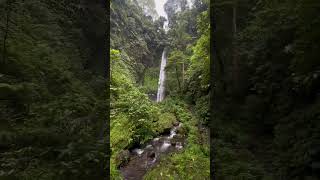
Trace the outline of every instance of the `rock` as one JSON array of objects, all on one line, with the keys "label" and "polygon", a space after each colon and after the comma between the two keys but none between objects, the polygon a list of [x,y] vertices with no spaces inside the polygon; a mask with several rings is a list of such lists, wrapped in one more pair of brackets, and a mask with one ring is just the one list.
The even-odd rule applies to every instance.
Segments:
[{"label": "rock", "polygon": [[173,124],[174,126],[178,126],[179,124],[178,120],[177,122],[176,120]]},{"label": "rock", "polygon": [[175,134],[177,135],[173,138],[174,141],[178,141],[182,139],[183,139],[183,135],[179,134]]},{"label": "rock", "polygon": [[122,166],[129,162],[130,158],[130,152],[127,150],[123,150],[120,152],[119,153],[116,158],[116,161],[119,166]]},{"label": "rock", "polygon": [[131,152],[133,152],[140,156],[144,151],[143,149],[135,148],[137,149],[133,149],[133,151]]},{"label": "rock", "polygon": [[183,148],[183,146],[181,142],[179,142],[176,144],[176,148],[179,149],[179,150]]},{"label": "rock", "polygon": [[171,128],[170,126],[169,128],[162,129],[164,130],[162,132],[161,135],[167,134],[170,134]]},{"label": "rock", "polygon": [[152,152],[147,156],[152,159],[155,158],[155,152]]},{"label": "rock", "polygon": [[177,133],[182,135],[186,135],[188,132],[188,130],[182,126],[182,127],[177,130]]},{"label": "rock", "polygon": [[145,149],[152,149],[152,145],[150,144],[146,146]]}]

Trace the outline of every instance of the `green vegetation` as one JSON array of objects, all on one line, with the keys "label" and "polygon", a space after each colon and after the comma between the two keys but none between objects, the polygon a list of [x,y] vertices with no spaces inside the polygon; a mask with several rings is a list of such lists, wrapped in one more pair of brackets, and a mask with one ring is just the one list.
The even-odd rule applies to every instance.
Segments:
[{"label": "green vegetation", "polygon": [[161,55],[163,49],[165,45],[164,36],[164,31],[162,28],[163,21],[162,23],[159,19],[154,22],[148,16],[144,15],[142,8],[138,6],[138,5],[131,1],[113,0],[110,5],[110,47],[114,49],[121,50],[123,56],[128,56],[127,61],[128,68],[132,73],[133,76],[136,83],[142,86],[144,82],[146,70],[153,67],[158,67],[160,62],[159,63],[158,59]]},{"label": "green vegetation", "polygon": [[[169,131],[181,121],[182,126],[178,131],[178,136],[187,142],[181,150],[168,154],[162,154],[158,164],[145,174],[144,179],[208,179],[212,171],[218,180],[240,179],[251,180],[263,180],[276,179],[283,180],[319,180],[320,146],[320,98],[320,54],[320,5],[319,0],[214,0],[194,0],[190,8],[187,0],[167,0],[163,8],[168,16],[168,30],[163,29],[166,18],[157,15],[155,0],[111,0],[110,5],[110,16],[105,15],[105,4],[97,1],[37,0],[2,0],[0,7],[0,179],[67,180],[107,179],[109,169],[112,179],[123,179],[119,169],[130,161],[130,151]],[[167,59],[164,101],[157,103],[152,99],[157,95],[161,55],[166,49]],[[110,48],[105,49],[106,33],[105,18],[110,19]],[[110,75],[107,70],[105,56],[110,53]],[[149,153],[147,158],[156,157],[156,153]],[[211,156],[209,150],[210,144],[213,149]],[[210,169],[210,157],[214,165]],[[214,36],[210,37],[211,30]]]},{"label": "green vegetation", "polygon": [[157,121],[157,110],[155,106],[153,106],[151,102],[145,94],[141,93],[135,85],[133,79],[130,79],[132,76],[124,62],[120,57],[120,52],[115,50],[111,50],[111,88],[110,86],[111,94],[111,105],[110,118],[111,124],[110,141],[112,153],[111,156],[111,178],[115,179],[120,176],[117,169],[120,164],[123,163],[121,158],[120,160],[117,155],[121,154],[121,150],[125,149],[136,143],[142,143],[152,138],[154,133],[151,126],[153,121]]},{"label": "green vegetation", "polygon": [[[119,167],[126,164],[129,159],[128,149],[137,145],[142,145],[162,133],[167,132],[178,122],[182,122],[184,126],[178,131],[186,137],[187,145],[182,151],[161,158],[161,162],[146,174],[145,179],[200,179],[209,179],[210,175],[209,149],[208,132],[199,128],[208,122],[208,111],[209,65],[209,20],[207,3],[191,9],[187,8],[179,12],[171,12],[170,16],[177,20],[170,23],[171,29],[165,34],[163,28],[163,17],[152,21],[148,14],[143,14],[143,10],[152,11],[152,4],[146,8],[138,6],[148,1],[142,1],[137,4],[127,1],[118,1],[114,0],[111,4],[111,54],[111,145],[112,152],[111,157],[111,179],[121,179]],[[152,102],[147,95],[157,94],[161,56],[165,46],[168,48],[169,54],[166,70],[166,92],[167,96],[164,102],[158,103]],[[201,88],[190,89],[193,83],[199,83]],[[199,17],[195,20],[189,21],[189,17]],[[194,114],[188,109],[194,109]],[[196,105],[192,100],[197,101]]]},{"label": "green vegetation", "polygon": [[159,74],[160,68],[158,67],[153,67],[146,69],[146,70],[144,78],[144,82],[143,86],[140,87],[141,91],[142,91],[147,94],[152,94],[156,95],[157,93],[158,88]]},{"label": "green vegetation", "polygon": [[208,139],[209,135],[204,132],[200,133],[197,127],[198,122],[196,118],[191,114],[187,108],[187,105],[178,100],[166,99],[163,105],[162,104],[163,108],[176,115],[177,119],[181,122],[183,122],[182,128],[185,129],[187,137],[187,146],[182,150],[184,151],[174,154],[172,154],[168,157],[164,157],[159,164],[146,175],[144,179],[204,179],[210,179],[210,173],[209,144]]},{"label": "green vegetation", "polygon": [[[168,0],[165,6],[169,21],[170,28],[163,38],[168,51],[168,60],[166,70],[166,101],[156,105],[160,111],[173,113],[178,121],[184,122],[184,129],[187,136],[188,144],[181,153],[175,153],[163,158],[160,163],[144,177],[148,179],[194,179],[196,173],[205,179],[208,175],[209,162],[205,160],[209,155],[206,144],[199,141],[199,137],[203,137],[203,132],[199,131],[200,127],[211,128],[212,134],[210,143],[213,148],[214,173],[217,179],[279,179],[283,180],[292,179],[319,179],[319,107],[319,48],[318,41],[320,36],[319,25],[319,2],[314,0],[274,1],[246,0],[218,0],[210,4],[212,8],[210,14],[208,10],[209,1],[194,1],[193,8],[189,9],[183,0]],[[156,81],[152,81],[150,77],[146,77],[148,84],[142,88],[143,92],[152,92]],[[161,46],[154,57],[160,57]],[[193,165],[203,167],[200,173]],[[166,124],[161,122],[167,118],[160,118],[157,123]],[[210,26],[209,22],[209,16],[214,20]],[[211,28],[214,32],[214,36],[210,37]],[[209,100],[212,96],[210,107],[209,112]],[[212,52],[211,63],[209,53]],[[156,63],[154,67],[158,67],[160,63]],[[187,107],[180,105],[186,103]]]},{"label": "green vegetation", "polygon": [[0,179],[101,179],[106,178],[106,164],[108,156],[106,150],[105,133],[106,109],[107,103],[106,99],[104,59],[105,55],[103,47],[105,30],[104,25],[104,14],[103,5],[94,2],[88,3],[80,3],[66,1],[40,0],[32,0],[24,1],[8,0],[0,2],[0,51],[0,98]]},{"label": "green vegetation", "polygon": [[124,151],[137,144],[143,144],[147,141],[152,139],[155,136],[163,132],[167,129],[170,129],[176,121],[175,117],[172,113],[162,112],[159,106],[150,101],[146,94],[142,93],[135,84],[133,79],[129,79],[133,76],[128,69],[123,58],[121,60],[121,53],[116,50],[110,50],[111,58],[111,100],[111,110],[110,114],[111,120],[111,127],[110,140],[112,153],[111,156],[111,178],[116,179],[120,176],[117,169],[119,165],[121,165],[125,159],[121,157]]},{"label": "green vegetation", "polygon": [[319,22],[319,2],[314,0],[275,1],[242,0],[218,0],[213,4],[216,30],[214,37],[215,43],[213,62],[215,69],[213,76],[215,85],[213,101],[213,110],[212,129],[214,134],[213,139],[217,179],[232,179],[236,177],[242,177],[242,179],[279,179],[283,180],[310,179],[319,179],[319,150],[319,108],[319,48],[318,41],[320,37]]}]

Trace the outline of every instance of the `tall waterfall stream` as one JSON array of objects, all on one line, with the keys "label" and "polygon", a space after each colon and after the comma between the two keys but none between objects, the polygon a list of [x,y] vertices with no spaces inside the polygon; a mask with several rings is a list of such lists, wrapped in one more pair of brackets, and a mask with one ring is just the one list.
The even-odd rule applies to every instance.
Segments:
[{"label": "tall waterfall stream", "polygon": [[165,49],[162,54],[161,64],[160,69],[159,80],[158,87],[157,98],[157,102],[161,102],[164,98],[165,87],[164,84],[166,76],[165,73],[165,69],[167,61],[166,53]]},{"label": "tall waterfall stream", "polygon": [[[142,146],[134,148],[128,151],[130,151],[129,161],[124,165],[119,168],[125,180],[142,180],[144,175],[153,167],[159,162],[161,156],[173,152],[180,151],[185,145],[185,137],[178,132],[181,127],[183,123],[176,123],[170,130],[155,138],[151,141]],[[164,98],[164,92],[165,88],[164,84],[165,80],[165,67],[167,62],[166,51],[164,50],[162,54],[161,64],[160,71],[158,87],[157,102],[161,102]]]}]

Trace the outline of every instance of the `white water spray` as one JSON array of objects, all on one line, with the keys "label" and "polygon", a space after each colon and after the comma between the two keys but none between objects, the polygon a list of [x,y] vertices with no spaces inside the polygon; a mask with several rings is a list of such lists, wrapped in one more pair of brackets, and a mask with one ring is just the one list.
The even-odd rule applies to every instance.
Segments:
[{"label": "white water spray", "polygon": [[158,86],[157,98],[157,102],[161,102],[164,98],[164,92],[165,88],[164,84],[165,80],[165,69],[167,61],[166,53],[165,49],[162,54],[162,58],[161,63],[159,79]]}]

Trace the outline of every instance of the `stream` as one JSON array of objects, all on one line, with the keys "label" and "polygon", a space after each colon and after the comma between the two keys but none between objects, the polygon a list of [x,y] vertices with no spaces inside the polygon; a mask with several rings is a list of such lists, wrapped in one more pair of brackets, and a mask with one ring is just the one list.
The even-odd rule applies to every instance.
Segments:
[{"label": "stream", "polygon": [[[137,147],[130,150],[129,161],[119,169],[125,180],[142,180],[144,175],[153,167],[160,161],[161,156],[169,153],[181,150],[185,145],[185,137],[178,133],[178,131],[181,127],[183,123],[176,123],[170,130],[163,134],[155,138],[141,147]],[[155,102],[160,102],[164,99],[165,91],[165,82],[166,74],[165,69],[167,61],[166,52],[164,48],[162,55],[159,77],[158,86],[158,90],[156,98],[154,94],[149,94],[149,98],[157,101]]]},{"label": "stream", "polygon": [[141,147],[133,148],[135,149],[130,150],[130,158],[129,162],[120,168],[120,170],[125,180],[142,180],[144,175],[153,167],[159,162],[161,156],[169,153],[176,152],[182,150],[185,145],[185,137],[181,135],[178,131],[181,127],[183,123],[179,123],[171,128],[170,133],[164,134],[157,137],[152,140]]}]

